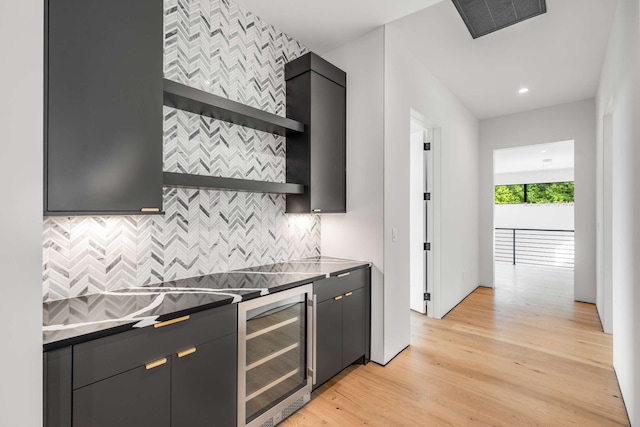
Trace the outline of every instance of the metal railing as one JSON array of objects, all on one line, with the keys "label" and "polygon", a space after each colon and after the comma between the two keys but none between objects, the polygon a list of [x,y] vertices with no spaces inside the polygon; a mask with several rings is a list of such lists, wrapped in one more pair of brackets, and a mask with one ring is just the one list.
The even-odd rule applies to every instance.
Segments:
[{"label": "metal railing", "polygon": [[509,262],[513,264],[525,264],[543,266],[560,267],[573,269],[575,255],[574,230],[554,230],[510,228],[495,228],[494,240],[495,256],[495,261],[502,262]]}]

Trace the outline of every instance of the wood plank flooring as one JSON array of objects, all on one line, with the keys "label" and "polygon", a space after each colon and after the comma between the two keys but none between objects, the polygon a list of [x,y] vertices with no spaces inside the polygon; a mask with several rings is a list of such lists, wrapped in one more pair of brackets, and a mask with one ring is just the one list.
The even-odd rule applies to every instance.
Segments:
[{"label": "wood plank flooring", "polygon": [[411,313],[411,345],[384,368],[372,362],[365,366],[352,366],[312,394],[311,402],[284,422],[283,426],[455,426],[478,425],[505,426],[604,426],[629,424],[612,366],[612,337],[602,332],[594,305],[572,302],[572,271],[557,271],[506,265],[497,268],[496,289],[478,288],[442,320],[431,319],[416,313]]}]

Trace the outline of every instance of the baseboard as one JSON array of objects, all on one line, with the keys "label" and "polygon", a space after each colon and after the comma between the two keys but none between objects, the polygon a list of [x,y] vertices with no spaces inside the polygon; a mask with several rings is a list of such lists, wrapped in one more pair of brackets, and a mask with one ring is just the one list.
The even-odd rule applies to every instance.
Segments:
[{"label": "baseboard", "polygon": [[614,366],[613,368],[614,374],[615,375],[617,384],[620,391],[620,397],[623,403],[624,409],[625,407],[625,412],[627,416],[627,420],[628,420],[630,426],[632,425],[631,422],[628,411],[626,403],[624,399],[624,396],[621,389],[620,384],[617,373],[617,372]]},{"label": "baseboard", "polygon": [[[453,307],[444,314],[441,318],[442,319],[446,316],[452,311],[465,300],[473,293],[479,288],[482,286],[478,285],[472,290],[460,301]],[[484,287],[487,288],[489,287]]]},{"label": "baseboard", "polygon": [[409,345],[408,345],[401,350],[388,361],[386,363],[382,364],[378,362],[371,360],[370,362],[382,367],[384,367],[386,366],[392,361],[400,354],[408,348],[411,346]]}]

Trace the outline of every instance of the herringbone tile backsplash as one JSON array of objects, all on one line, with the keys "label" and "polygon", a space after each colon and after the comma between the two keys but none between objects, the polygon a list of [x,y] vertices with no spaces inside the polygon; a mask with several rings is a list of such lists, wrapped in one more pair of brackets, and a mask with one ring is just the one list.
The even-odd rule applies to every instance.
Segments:
[{"label": "herringbone tile backsplash", "polygon": [[[164,216],[64,217],[45,217],[43,233],[43,299],[49,300],[177,279],[320,254],[320,218],[316,216],[285,215],[285,196],[281,195],[205,190],[164,188]],[[165,0],[165,77],[274,113],[284,116],[286,104],[284,64],[307,52],[299,43],[233,3],[223,0]],[[285,140],[281,137],[165,107],[164,112],[164,171],[285,182]]]}]

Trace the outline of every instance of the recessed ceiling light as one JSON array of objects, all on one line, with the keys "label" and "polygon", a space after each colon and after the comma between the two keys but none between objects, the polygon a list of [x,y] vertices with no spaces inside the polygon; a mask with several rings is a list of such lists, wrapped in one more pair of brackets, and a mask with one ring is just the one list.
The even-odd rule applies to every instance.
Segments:
[{"label": "recessed ceiling light", "polygon": [[520,94],[524,94],[528,92],[529,90],[528,88],[524,87],[520,89],[519,89],[518,93]]},{"label": "recessed ceiling light", "polygon": [[542,150],[539,152],[544,153],[548,152],[546,151],[548,150]]}]

